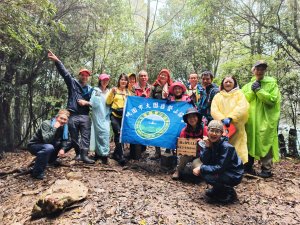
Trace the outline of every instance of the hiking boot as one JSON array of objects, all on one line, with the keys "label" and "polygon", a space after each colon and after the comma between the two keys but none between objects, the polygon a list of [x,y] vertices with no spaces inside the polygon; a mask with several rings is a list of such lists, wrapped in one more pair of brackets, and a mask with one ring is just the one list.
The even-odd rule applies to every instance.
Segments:
[{"label": "hiking boot", "polygon": [[103,156],[102,155],[101,160],[102,163],[107,165],[108,163],[108,157],[107,156]]},{"label": "hiking boot", "polygon": [[57,159],[55,161],[51,162],[48,163],[48,167],[58,167],[62,165],[62,164],[61,160]]},{"label": "hiking boot", "polygon": [[32,172],[31,177],[38,180],[43,180],[45,176],[44,173],[35,174],[33,173]]},{"label": "hiking boot", "polygon": [[205,195],[210,198],[212,198],[216,197],[218,193],[217,194],[217,190],[213,187],[212,188],[205,191]]},{"label": "hiking boot", "polygon": [[237,195],[233,187],[226,187],[223,193],[221,194],[223,195],[216,196],[216,200],[219,202],[224,204],[228,204],[232,203],[237,200]]},{"label": "hiking boot", "polygon": [[93,159],[95,161],[102,159],[100,158],[102,157],[95,152]]},{"label": "hiking boot", "polygon": [[123,167],[124,166],[125,166],[127,162],[122,156],[122,158],[118,160],[119,165]]},{"label": "hiking boot", "polygon": [[165,153],[170,154],[171,153],[171,149],[167,149],[166,148]]},{"label": "hiking boot", "polygon": [[80,156],[81,156],[82,161],[87,164],[94,164],[95,162],[95,161],[90,159],[88,156],[88,149],[82,149],[81,152]]},{"label": "hiking boot", "polygon": [[179,178],[179,172],[176,168],[176,171],[173,173],[172,178],[174,180],[178,180]]},{"label": "hiking boot", "polygon": [[155,152],[154,156],[153,156],[149,159],[154,160],[161,158],[161,152],[160,147],[155,147]]},{"label": "hiking boot", "polygon": [[252,168],[246,169],[245,167],[244,172],[245,174],[249,174],[255,176],[257,176],[257,173],[254,168]]},{"label": "hiking boot", "polygon": [[76,161],[81,161],[81,157],[80,154],[79,154],[75,156],[74,159]]},{"label": "hiking boot", "polygon": [[272,172],[268,171],[266,171],[262,170],[261,172],[256,175],[262,178],[269,178],[273,176]]}]

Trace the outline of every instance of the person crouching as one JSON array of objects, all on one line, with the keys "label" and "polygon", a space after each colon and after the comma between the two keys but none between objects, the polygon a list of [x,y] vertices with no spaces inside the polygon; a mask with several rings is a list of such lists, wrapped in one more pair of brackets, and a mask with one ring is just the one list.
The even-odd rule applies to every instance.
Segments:
[{"label": "person crouching", "polygon": [[[183,117],[183,119],[186,124],[186,126],[182,129],[180,134],[180,138],[189,138],[196,139],[200,142],[203,138],[204,133],[204,126],[202,122],[202,117],[201,115],[196,108],[189,108]],[[198,160],[199,162],[199,157],[197,158],[190,156],[183,155],[178,157],[178,164],[176,170],[172,176],[172,179],[176,180],[180,178],[181,174],[182,174],[187,163],[192,162],[193,162],[194,165]]]},{"label": "person crouching", "polygon": [[218,202],[223,203],[231,203],[235,201],[237,197],[236,193],[233,187],[241,183],[242,178],[244,173],[243,164],[241,160],[238,156],[234,147],[226,141],[224,137],[222,137],[223,131],[223,122],[216,120],[212,120],[208,126],[208,139],[204,140],[206,145],[200,153],[200,158],[202,165],[195,168],[193,170],[194,175],[203,177],[202,178],[209,184],[213,187],[205,192],[206,196]]},{"label": "person crouching", "polygon": [[44,172],[46,167],[48,163],[54,162],[58,156],[63,156],[67,147],[67,141],[63,139],[64,125],[68,123],[68,119],[70,114],[68,110],[61,109],[57,114],[55,120],[47,120],[43,121],[41,125],[36,132],[28,144],[28,148],[31,154],[35,155],[36,157],[35,163],[32,170],[31,175],[33,178],[40,179],[44,179]]}]

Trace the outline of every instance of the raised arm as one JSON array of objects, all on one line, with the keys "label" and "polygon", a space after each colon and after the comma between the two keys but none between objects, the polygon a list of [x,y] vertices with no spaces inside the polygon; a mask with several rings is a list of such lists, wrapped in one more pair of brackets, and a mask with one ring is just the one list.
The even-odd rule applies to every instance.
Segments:
[{"label": "raised arm", "polygon": [[48,57],[51,61],[55,62],[56,67],[59,73],[63,78],[69,89],[70,88],[71,88],[72,83],[72,79],[74,79],[67,69],[65,68],[63,64],[56,55],[49,50],[48,51]]}]

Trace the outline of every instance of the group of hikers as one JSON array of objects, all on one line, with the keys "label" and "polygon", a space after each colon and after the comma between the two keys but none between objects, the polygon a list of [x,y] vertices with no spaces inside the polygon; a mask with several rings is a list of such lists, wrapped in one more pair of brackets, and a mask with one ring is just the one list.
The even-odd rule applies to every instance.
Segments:
[{"label": "group of hikers", "polygon": [[[226,76],[222,81],[220,87],[213,83],[214,76],[212,72],[208,71],[203,72],[200,77],[195,73],[189,74],[187,86],[179,81],[173,82],[169,70],[162,68],[152,86],[148,82],[148,73],[143,69],[136,75],[132,73],[127,75],[123,73],[118,77],[117,87],[109,88],[110,76],[107,74],[100,74],[97,88],[87,85],[92,72],[86,69],[79,70],[78,79],[74,78],[66,69],[58,57],[49,50],[48,58],[54,62],[59,74],[63,77],[68,89],[67,109],[61,109],[53,119],[44,121],[28,144],[28,148],[31,153],[37,156],[31,175],[37,179],[43,179],[47,164],[55,163],[58,157],[63,157],[66,152],[74,147],[76,155],[75,160],[80,160],[88,164],[92,164],[99,159],[103,164],[107,164],[110,151],[110,126],[113,130],[115,147],[112,156],[121,166],[125,165],[138,147],[145,152],[147,146],[134,144],[130,144],[130,153],[128,157],[124,157],[124,144],[120,142],[120,132],[125,102],[128,95],[172,101],[185,101],[191,103],[193,107],[189,108],[183,116],[183,121],[187,124],[180,133],[180,137],[197,139],[199,143],[197,157],[182,155],[178,157],[178,163],[172,178],[179,180],[187,163],[192,162],[193,176],[200,176],[213,187],[206,191],[206,196],[224,203],[231,202],[236,198],[236,193],[233,187],[240,183],[244,173],[267,178],[272,176],[272,161],[278,161],[279,157],[277,129],[280,115],[280,102],[281,98],[276,79],[265,75],[268,66],[266,62],[261,60],[256,62],[252,67],[253,79],[240,89],[236,79],[232,76]],[[254,159],[260,160],[262,169],[259,173],[254,170]],[[161,157],[161,148],[156,145],[153,160]],[[89,158],[91,142],[93,143],[95,152],[94,159]],[[166,149],[167,154],[175,151]],[[67,142],[69,134],[72,142]],[[91,109],[91,120],[89,115]]]}]

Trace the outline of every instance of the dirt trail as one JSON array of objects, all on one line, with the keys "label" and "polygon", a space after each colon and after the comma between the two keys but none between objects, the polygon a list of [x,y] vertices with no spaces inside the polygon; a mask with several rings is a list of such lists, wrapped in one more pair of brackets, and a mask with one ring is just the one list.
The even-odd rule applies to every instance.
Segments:
[{"label": "dirt trail", "polygon": [[[98,163],[94,166],[87,166],[81,163],[76,163],[72,160],[73,154],[63,160],[67,167],[48,168],[46,180],[40,181],[33,180],[29,175],[15,176],[13,174],[0,178],[0,224],[123,224],[244,224],[300,224],[300,161],[285,159],[275,165],[274,177],[265,180],[244,178],[243,182],[236,188],[239,199],[237,203],[225,206],[213,204],[209,204],[204,196],[204,191],[208,187],[205,183],[195,184],[173,181],[170,174],[160,171],[158,162],[145,159],[138,161],[131,161],[126,168],[119,167],[112,159],[109,167]],[[30,220],[31,210],[38,195],[48,188],[56,179],[75,178],[84,182],[89,188],[88,198],[74,207],[53,218],[43,218],[35,220]],[[29,153],[25,152],[6,154],[5,159],[0,161],[0,172],[10,171],[16,168],[26,167],[33,158]]]}]

